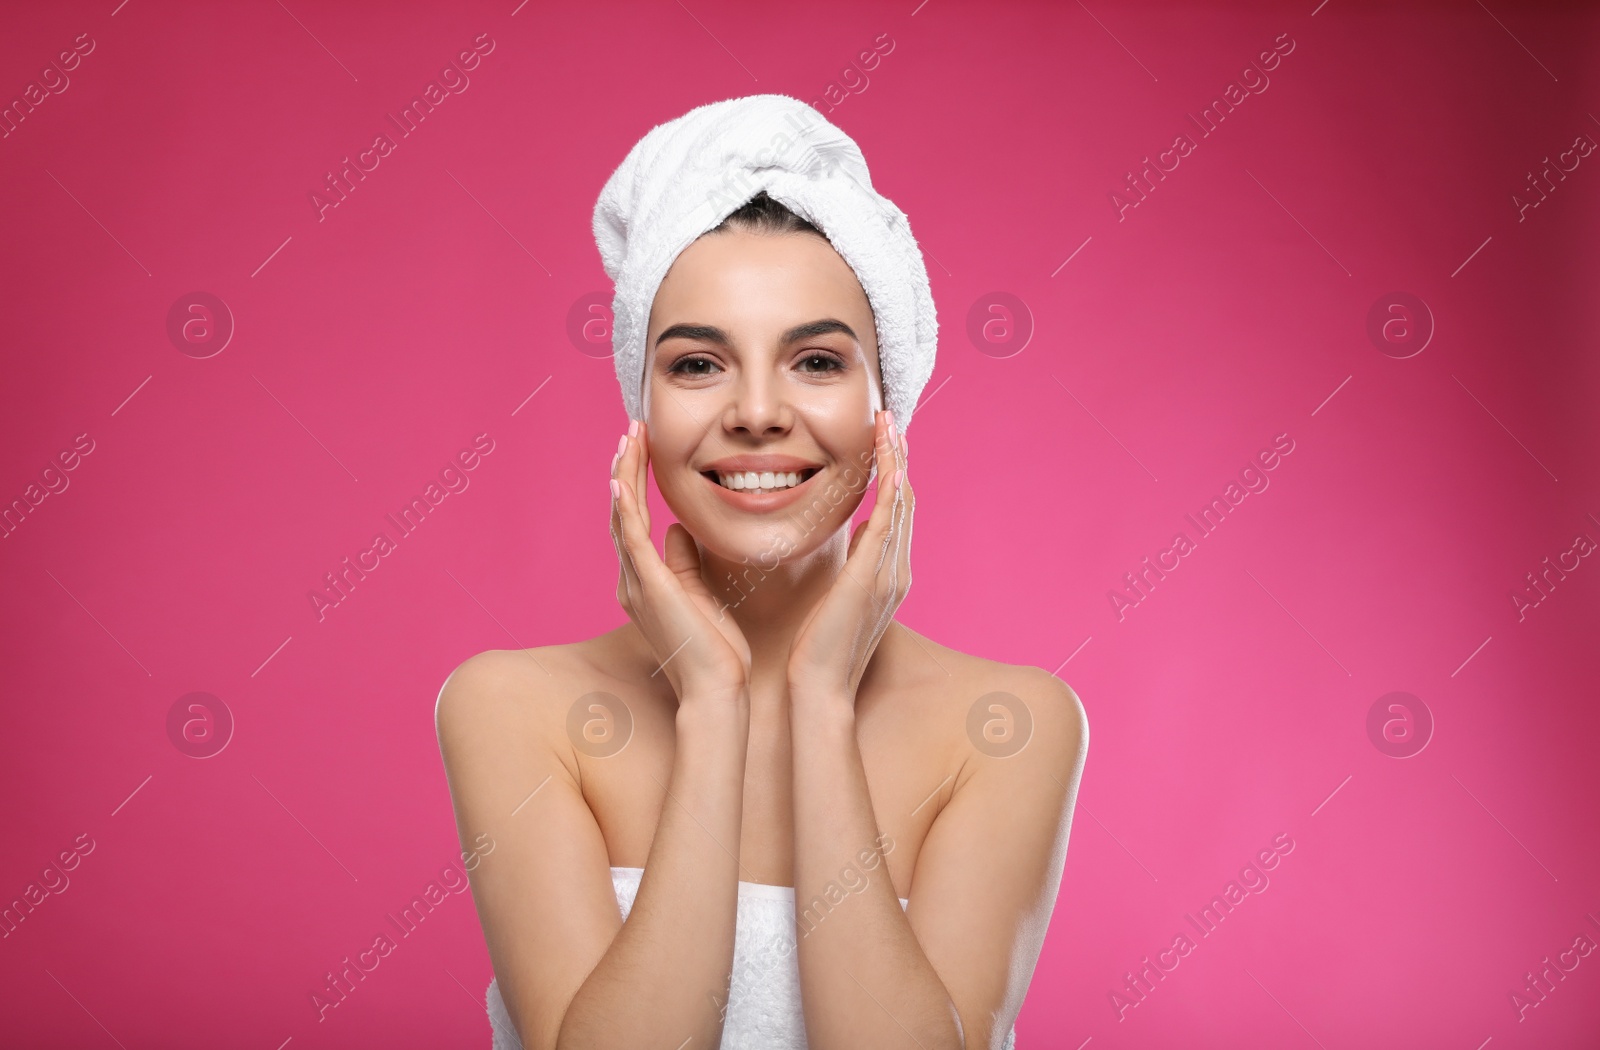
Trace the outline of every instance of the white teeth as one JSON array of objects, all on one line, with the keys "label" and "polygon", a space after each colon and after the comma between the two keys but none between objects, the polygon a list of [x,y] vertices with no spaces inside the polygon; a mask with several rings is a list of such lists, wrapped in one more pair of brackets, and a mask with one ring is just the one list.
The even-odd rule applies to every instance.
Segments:
[{"label": "white teeth", "polygon": [[716,476],[719,483],[727,488],[739,491],[768,492],[777,491],[798,485],[801,481],[801,472],[760,472],[749,471],[738,473],[717,472]]}]

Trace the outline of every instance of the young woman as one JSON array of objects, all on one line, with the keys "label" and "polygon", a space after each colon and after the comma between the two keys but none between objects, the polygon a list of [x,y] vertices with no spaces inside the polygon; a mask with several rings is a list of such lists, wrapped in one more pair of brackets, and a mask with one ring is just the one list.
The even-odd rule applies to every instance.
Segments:
[{"label": "young woman", "polygon": [[[912,489],[906,440],[886,409],[873,308],[855,273],[818,228],[761,192],[674,258],[649,307],[643,419],[631,422],[611,466],[611,530],[619,555],[618,599],[629,620],[590,640],[472,656],[448,678],[437,701],[438,730],[463,844],[490,834],[496,846],[472,871],[472,887],[496,977],[488,996],[496,1048],[914,1048],[1009,1048],[1056,899],[1089,729],[1072,689],[1042,668],[1001,664],[946,648],[892,619],[911,582]],[[675,517],[659,555],[651,537],[645,489],[650,472]],[[870,516],[852,535],[849,524],[875,476]]]}]

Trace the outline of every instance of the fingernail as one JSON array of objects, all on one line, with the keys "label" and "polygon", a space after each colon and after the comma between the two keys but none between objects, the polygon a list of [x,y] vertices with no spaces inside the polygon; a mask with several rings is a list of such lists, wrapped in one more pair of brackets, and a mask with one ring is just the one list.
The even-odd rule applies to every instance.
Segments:
[{"label": "fingernail", "polygon": [[613,500],[617,499],[620,494],[620,484],[617,478],[610,478],[609,485]]},{"label": "fingernail", "polygon": [[630,418],[629,426],[627,432],[629,436],[637,436],[639,425],[638,421]]},{"label": "fingernail", "polygon": [[618,457],[626,451],[627,443],[627,437],[631,435],[631,431],[629,435],[625,435],[619,438],[619,443],[617,451]]},{"label": "fingernail", "polygon": [[620,460],[620,453],[614,455],[613,459],[611,462],[610,473],[614,475]]},{"label": "fingernail", "polygon": [[901,483],[904,473],[905,472],[898,468],[892,472],[890,480],[890,487],[893,489],[898,489]]},{"label": "fingernail", "polygon": [[905,434],[901,433],[899,437],[901,451],[908,456],[909,455],[908,444],[908,440]]}]

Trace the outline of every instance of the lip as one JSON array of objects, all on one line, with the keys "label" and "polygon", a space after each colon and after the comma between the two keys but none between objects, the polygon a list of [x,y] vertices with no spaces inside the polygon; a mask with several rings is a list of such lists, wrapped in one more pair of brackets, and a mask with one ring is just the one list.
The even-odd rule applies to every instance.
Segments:
[{"label": "lip", "polygon": [[702,465],[698,470],[723,473],[762,472],[786,473],[820,469],[821,464],[790,456],[774,454],[745,454],[721,459]]},{"label": "lip", "polygon": [[[735,509],[752,513],[769,512],[782,509],[799,500],[807,493],[812,482],[822,473],[819,468],[797,486],[765,494],[729,489],[702,472],[699,476],[708,484],[725,503]],[[722,462],[738,462],[744,459],[779,459],[783,457],[742,457]],[[803,467],[789,467],[790,470],[811,469],[810,464]],[[742,468],[730,467],[725,469],[729,472]]]}]

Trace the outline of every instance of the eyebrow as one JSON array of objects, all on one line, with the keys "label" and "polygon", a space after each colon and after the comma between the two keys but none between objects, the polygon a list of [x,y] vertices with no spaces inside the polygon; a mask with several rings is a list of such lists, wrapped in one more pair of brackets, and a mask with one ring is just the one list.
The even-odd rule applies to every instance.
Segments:
[{"label": "eyebrow", "polygon": [[[659,335],[655,344],[658,348],[665,341],[672,338],[683,338],[711,342],[726,347],[732,346],[732,341],[726,332],[716,326],[699,324],[680,323],[670,326]],[[780,336],[780,342],[785,345],[833,333],[842,333],[859,342],[853,329],[841,321],[829,318],[810,322],[792,327]]]}]

